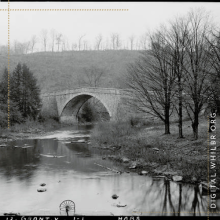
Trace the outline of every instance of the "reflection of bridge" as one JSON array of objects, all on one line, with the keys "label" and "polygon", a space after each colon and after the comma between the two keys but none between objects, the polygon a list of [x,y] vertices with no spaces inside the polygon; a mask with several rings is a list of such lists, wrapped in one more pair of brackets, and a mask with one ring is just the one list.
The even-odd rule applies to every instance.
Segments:
[{"label": "reflection of bridge", "polygon": [[61,92],[45,93],[41,95],[42,101],[42,105],[43,103],[42,109],[53,113],[55,109],[55,114],[59,117],[61,122],[71,122],[73,123],[77,121],[77,115],[80,109],[85,102],[89,99],[93,97],[97,99],[104,105],[110,116],[110,120],[116,120],[120,109],[119,107],[123,100],[130,97],[130,91],[128,90],[112,88],[106,88],[91,87],[87,88],[79,88],[71,90],[66,90]]}]

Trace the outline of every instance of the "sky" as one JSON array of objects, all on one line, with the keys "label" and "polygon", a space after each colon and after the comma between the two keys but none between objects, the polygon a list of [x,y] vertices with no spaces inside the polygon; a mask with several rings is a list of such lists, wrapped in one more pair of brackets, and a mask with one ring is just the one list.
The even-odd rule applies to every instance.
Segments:
[{"label": "sky", "polygon": [[[40,36],[42,29],[46,29],[49,31],[53,29],[67,37],[70,42],[76,42],[80,36],[85,34],[84,39],[90,42],[94,42],[97,35],[101,34],[106,38],[110,37],[111,33],[118,33],[122,40],[127,39],[132,35],[137,37],[145,33],[158,27],[161,23],[165,23],[171,20],[176,16],[186,14],[191,8],[199,8],[201,7],[210,12],[215,22],[220,21],[220,3],[216,2],[211,3],[199,2],[201,3],[185,2],[175,2],[177,3],[169,2],[37,2],[10,2],[10,9],[95,9],[129,9],[126,11],[54,11],[10,11],[10,42],[16,41],[23,42],[28,41],[34,35]],[[8,36],[8,11],[0,11],[0,45],[7,44]],[[0,2],[0,9],[8,8],[8,3]]]}]

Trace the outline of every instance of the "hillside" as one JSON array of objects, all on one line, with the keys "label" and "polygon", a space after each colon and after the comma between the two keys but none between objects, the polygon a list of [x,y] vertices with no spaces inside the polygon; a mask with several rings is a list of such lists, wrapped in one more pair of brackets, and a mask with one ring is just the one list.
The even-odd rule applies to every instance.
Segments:
[{"label": "hillside", "polygon": [[[140,53],[139,51],[121,50],[114,51],[113,49],[108,51],[83,51],[51,52],[41,52],[32,54],[22,55],[10,55],[10,69],[11,74],[18,62],[26,63],[32,71],[37,79],[42,92],[47,92],[58,91],[80,87],[78,79],[83,73],[85,68],[89,68],[92,66],[105,69],[105,76],[102,81],[101,87],[105,87],[124,88],[126,87],[125,81],[126,67],[128,63],[131,63],[139,57]],[[0,57],[0,75],[2,75],[3,69],[7,64],[7,54]]]}]

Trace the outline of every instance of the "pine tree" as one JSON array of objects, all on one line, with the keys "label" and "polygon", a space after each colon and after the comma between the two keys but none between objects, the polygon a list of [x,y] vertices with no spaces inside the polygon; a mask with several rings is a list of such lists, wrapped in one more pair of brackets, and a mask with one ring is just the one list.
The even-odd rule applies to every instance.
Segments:
[{"label": "pine tree", "polygon": [[16,105],[12,100],[8,100],[8,71],[6,67],[3,72],[2,78],[0,82],[0,126],[3,127],[7,127],[8,123],[8,102],[10,106],[9,111],[10,109],[9,119],[10,125],[12,125],[16,123],[21,123],[23,120],[22,116],[19,110]]},{"label": "pine tree", "polygon": [[0,100],[1,104],[5,103],[6,104],[8,100],[8,71],[6,67],[3,72],[2,78],[0,84]]},{"label": "pine tree", "polygon": [[15,102],[19,110],[24,118],[31,118],[35,120],[38,114],[41,105],[40,94],[40,90],[37,84],[37,81],[33,74],[27,66],[26,64],[21,65],[19,62],[13,73],[11,85],[11,98],[13,102]]}]

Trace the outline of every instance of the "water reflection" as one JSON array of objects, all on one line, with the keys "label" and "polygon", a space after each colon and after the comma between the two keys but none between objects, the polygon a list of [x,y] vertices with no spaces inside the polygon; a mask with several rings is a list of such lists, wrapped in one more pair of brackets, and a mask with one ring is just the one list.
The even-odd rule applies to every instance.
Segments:
[{"label": "water reflection", "polygon": [[[76,214],[93,215],[164,215],[179,216],[190,215],[194,216],[201,215],[206,215],[208,205],[207,197],[201,195],[197,186],[186,184],[180,184],[163,180],[155,180],[147,176],[140,176],[136,174],[126,173],[119,175],[93,164],[98,163],[104,166],[114,168],[116,165],[111,161],[103,160],[94,153],[97,149],[92,148],[86,143],[77,143],[73,141],[80,137],[75,138],[76,132],[67,137],[58,139],[21,140],[11,143],[10,148],[0,148],[0,185],[1,193],[0,208],[1,206],[0,214],[7,212],[18,212],[24,215],[59,215],[59,204],[64,200],[69,199],[74,201],[76,205]],[[38,193],[37,189],[42,182],[46,183],[47,191],[44,193]],[[111,198],[112,194],[117,194],[119,197],[116,201]],[[126,205],[126,207],[117,208],[117,204]],[[216,211],[219,211],[220,202],[218,199],[218,207]],[[82,135],[88,134],[87,130],[86,132],[81,132]],[[21,148],[25,146],[30,146],[27,148]],[[84,137],[85,140],[90,137]]]}]

